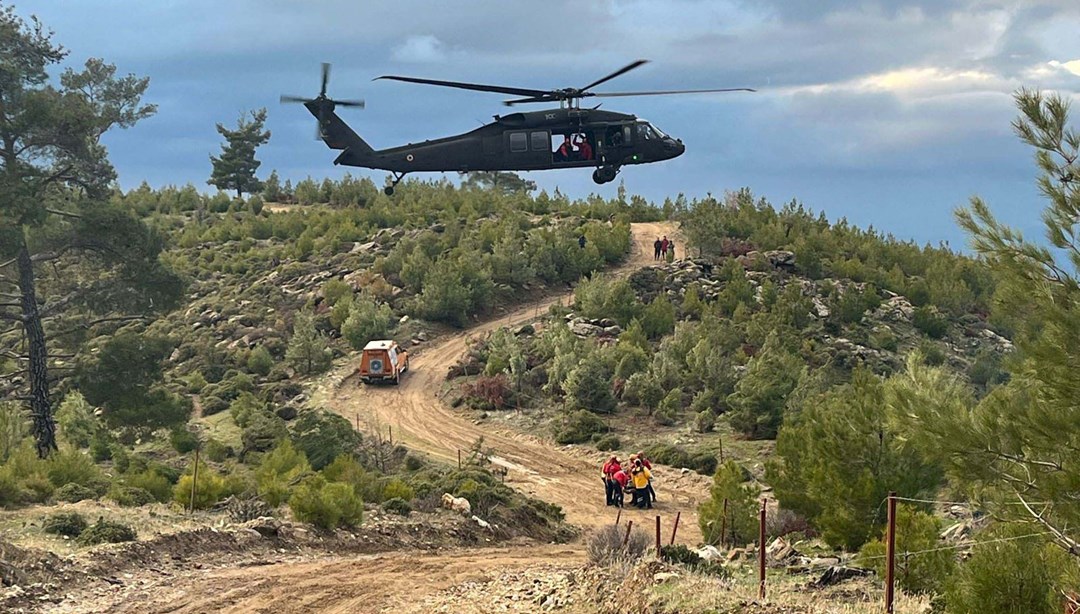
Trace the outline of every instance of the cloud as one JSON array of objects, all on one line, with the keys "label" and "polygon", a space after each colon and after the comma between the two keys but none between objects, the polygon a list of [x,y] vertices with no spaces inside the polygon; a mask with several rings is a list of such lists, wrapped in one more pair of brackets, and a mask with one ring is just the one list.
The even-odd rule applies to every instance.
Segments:
[{"label": "cloud", "polygon": [[449,54],[444,44],[436,36],[428,34],[410,36],[401,44],[394,48],[391,56],[393,60],[410,63],[438,63],[446,61]]}]

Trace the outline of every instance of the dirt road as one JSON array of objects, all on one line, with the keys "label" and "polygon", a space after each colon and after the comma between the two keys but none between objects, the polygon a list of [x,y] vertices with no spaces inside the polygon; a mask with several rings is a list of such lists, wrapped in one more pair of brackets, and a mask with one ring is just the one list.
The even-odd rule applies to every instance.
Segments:
[{"label": "dirt road", "polygon": [[[467,330],[430,347],[411,361],[412,373],[407,374],[399,387],[363,387],[352,379],[317,401],[318,405],[332,409],[351,419],[358,415],[369,424],[392,427],[395,441],[447,461],[456,462],[458,450],[467,450],[481,436],[494,453],[493,462],[508,469],[506,482],[526,493],[562,507],[570,523],[587,528],[613,522],[616,510],[605,505],[599,469],[604,454],[563,448],[543,439],[487,424],[476,424],[447,406],[438,396],[448,370],[466,351],[467,340],[503,326],[517,325],[530,321],[557,302],[568,303],[571,295],[564,294],[522,307],[500,318]],[[652,512],[624,511],[624,516],[642,517],[634,522],[654,521],[655,514],[661,514],[669,527],[677,512],[681,512],[680,531],[689,542],[700,538],[695,510],[704,494],[698,476],[686,477],[677,469],[656,466],[655,471],[659,503]],[[660,236],[675,236],[673,225],[664,223],[633,224],[633,243],[629,259],[614,272],[621,275],[653,263],[653,241]],[[340,382],[354,366],[349,364],[336,378]]]},{"label": "dirt road", "polygon": [[[183,580],[147,584],[144,590],[112,596],[65,611],[99,611],[171,613],[218,612],[403,612],[423,604],[425,598],[463,583],[490,580],[502,572],[538,568],[570,569],[584,560],[582,543],[561,546],[501,547],[435,553],[399,552],[345,558],[329,557],[257,566],[202,570]],[[398,387],[362,387],[346,377],[356,365],[340,366],[313,395],[314,404],[333,409],[352,420],[359,414],[367,423],[393,426],[394,440],[444,460],[456,462],[458,449],[465,450],[481,435],[495,454],[494,462],[507,468],[507,483],[528,494],[563,507],[568,521],[587,530],[615,521],[616,510],[605,506],[599,468],[603,454],[558,446],[547,440],[486,424],[476,424],[446,406],[438,396],[448,368],[464,353],[468,338],[505,326],[528,322],[557,302],[568,303],[568,293],[517,309],[504,316],[438,342],[413,359],[412,370]],[[700,540],[696,507],[707,494],[708,479],[695,474],[685,475],[677,469],[657,466],[654,471],[659,499],[655,510],[625,510],[622,517],[651,530],[656,514],[663,517],[665,541],[677,513],[681,513],[679,542],[692,544]],[[633,224],[633,245],[628,260],[613,272],[622,275],[653,262],[653,242],[659,235],[679,238],[672,224]]]}]

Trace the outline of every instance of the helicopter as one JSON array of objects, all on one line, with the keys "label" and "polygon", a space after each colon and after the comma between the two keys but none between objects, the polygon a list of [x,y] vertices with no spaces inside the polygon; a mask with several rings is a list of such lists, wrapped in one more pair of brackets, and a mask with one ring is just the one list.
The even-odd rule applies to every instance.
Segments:
[{"label": "helicopter", "polygon": [[594,168],[592,178],[598,185],[612,182],[624,165],[654,163],[683,155],[685,147],[681,140],[667,135],[649,122],[634,115],[599,109],[599,105],[583,108],[580,103],[585,98],[756,91],[748,88],[621,92],[592,92],[593,88],[643,65],[648,60],[637,60],[583,87],[543,90],[389,75],[377,77],[373,80],[389,80],[503,94],[517,97],[503,102],[508,106],[532,103],[560,103],[558,108],[494,116],[494,121],[462,134],[375,151],[335,113],[337,107],[364,107],[364,100],[333,100],[326,95],[331,64],[323,63],[320,93],[314,98],[281,95],[281,103],[300,102],[318,121],[317,138],[323,140],[329,148],[341,151],[333,164],[391,171],[392,181],[383,191],[391,196],[396,186],[410,172],[528,171],[573,168]]}]

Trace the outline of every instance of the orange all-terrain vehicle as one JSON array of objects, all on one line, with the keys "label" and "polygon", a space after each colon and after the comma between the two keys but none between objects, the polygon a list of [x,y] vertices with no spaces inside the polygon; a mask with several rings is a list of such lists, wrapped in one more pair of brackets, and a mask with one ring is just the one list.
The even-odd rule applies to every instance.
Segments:
[{"label": "orange all-terrain vehicle", "polygon": [[363,349],[359,369],[358,369],[361,381],[368,384],[378,381],[399,384],[401,374],[409,370],[409,360],[408,353],[392,340],[377,340],[368,342]]}]

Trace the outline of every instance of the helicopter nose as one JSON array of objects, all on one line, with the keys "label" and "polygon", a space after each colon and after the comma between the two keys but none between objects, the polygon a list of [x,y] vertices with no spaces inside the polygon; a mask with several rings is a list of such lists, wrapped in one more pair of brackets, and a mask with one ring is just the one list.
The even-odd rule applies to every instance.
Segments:
[{"label": "helicopter nose", "polygon": [[681,140],[669,138],[665,140],[665,148],[670,154],[672,158],[682,155],[685,151],[685,146]]}]

